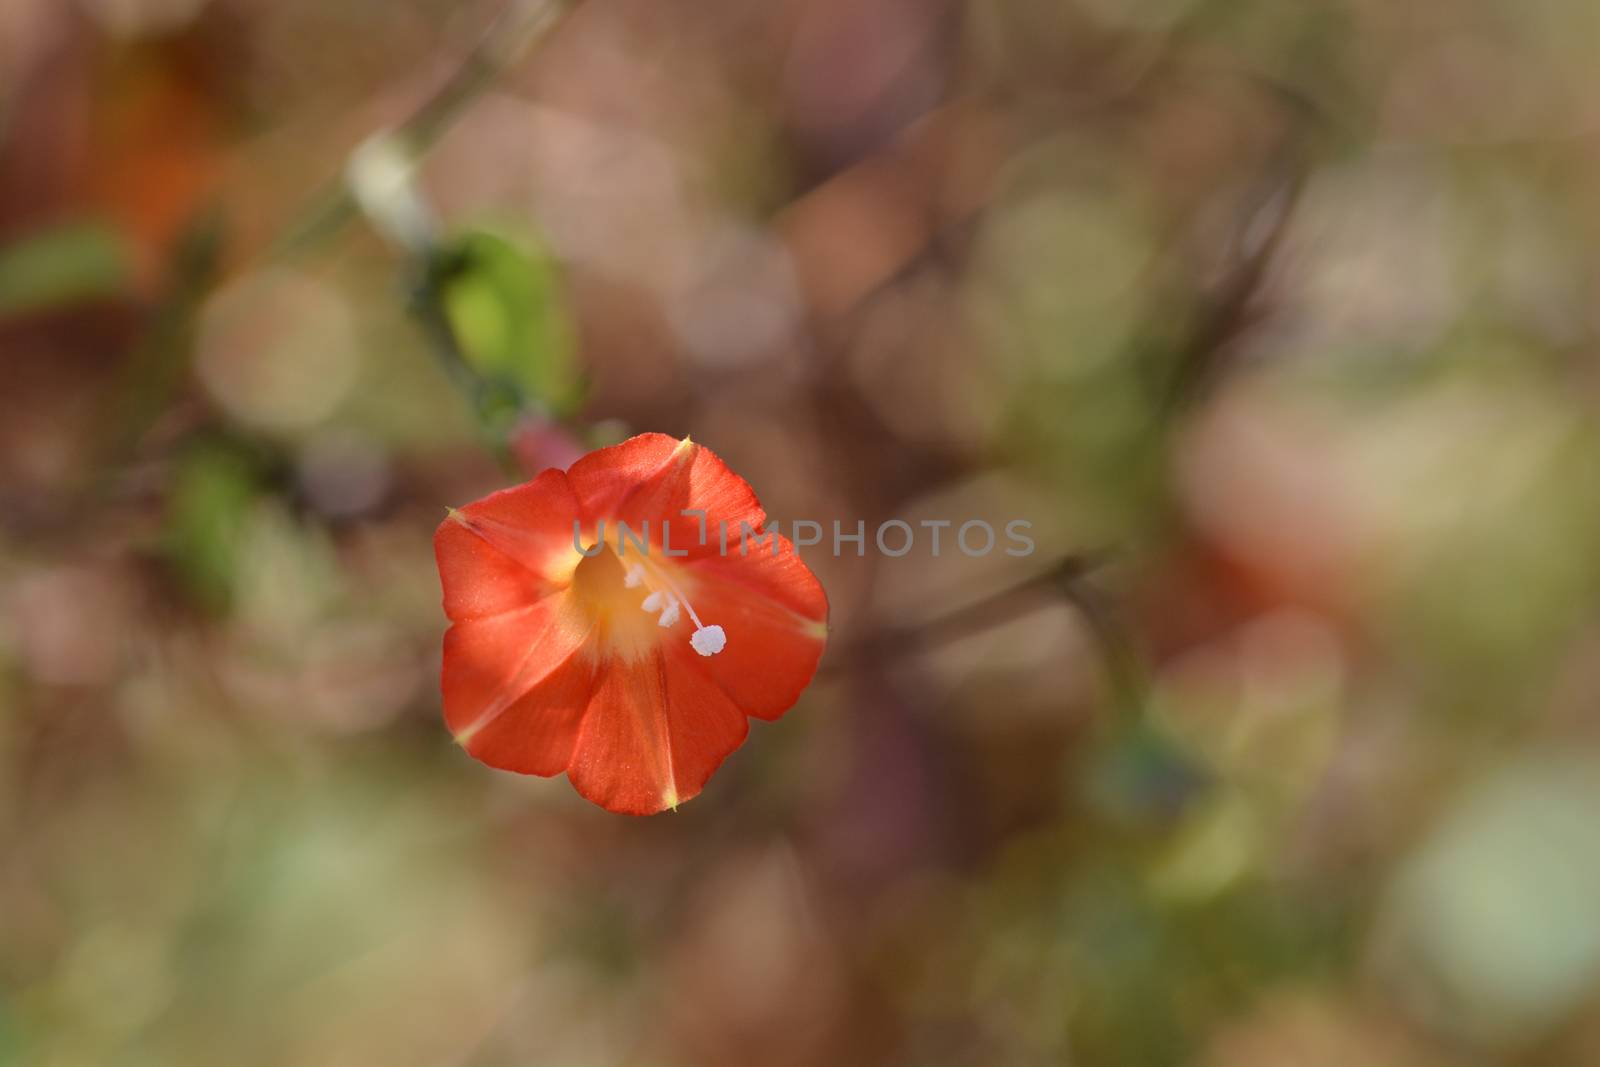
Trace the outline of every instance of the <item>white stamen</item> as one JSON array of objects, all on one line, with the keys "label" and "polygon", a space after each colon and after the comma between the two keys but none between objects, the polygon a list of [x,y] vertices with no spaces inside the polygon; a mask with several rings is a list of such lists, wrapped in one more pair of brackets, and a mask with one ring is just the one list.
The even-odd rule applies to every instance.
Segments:
[{"label": "white stamen", "polygon": [[695,628],[690,638],[691,645],[700,656],[710,657],[723,651],[727,643],[725,631],[718,625],[705,625],[692,605],[666,571],[646,560],[633,566],[625,573],[625,583],[629,588],[642,584],[652,589],[641,605],[646,612],[659,613],[658,624],[665,629],[674,626],[686,611]]},{"label": "white stamen", "polygon": [[726,636],[722,628],[718,625],[700,627],[691,636],[690,643],[694,650],[702,656],[711,657],[722,651],[726,645]]}]

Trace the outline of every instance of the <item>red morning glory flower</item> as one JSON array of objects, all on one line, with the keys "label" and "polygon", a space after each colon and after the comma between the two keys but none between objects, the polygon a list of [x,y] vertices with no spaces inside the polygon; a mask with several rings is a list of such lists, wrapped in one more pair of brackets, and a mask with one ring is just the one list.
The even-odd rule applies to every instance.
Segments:
[{"label": "red morning glory flower", "polygon": [[445,635],[442,685],[445,720],[457,741],[475,758],[493,767],[545,777],[565,772],[581,795],[613,812],[656,813],[693,797],[748,733],[748,715],[773,721],[794,704],[814,674],[826,640],[827,597],[787,538],[757,536],[767,518],[750,486],[706,447],[658,434],[645,434],[579,458],[566,472],[554,470],[451,512],[434,537],[450,631]]}]

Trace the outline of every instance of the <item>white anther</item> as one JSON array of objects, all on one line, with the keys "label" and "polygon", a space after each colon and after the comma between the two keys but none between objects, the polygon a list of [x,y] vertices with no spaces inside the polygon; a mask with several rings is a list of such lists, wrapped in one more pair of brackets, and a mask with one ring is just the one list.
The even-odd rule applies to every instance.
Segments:
[{"label": "white anther", "polygon": [[648,613],[659,613],[658,624],[664,628],[672,628],[686,612],[695,628],[690,637],[691,645],[700,656],[710,657],[723,651],[727,642],[725,631],[718,625],[705,625],[689,601],[667,572],[644,561],[635,565],[626,572],[625,581],[629,588],[642,583],[653,587],[659,582],[663,588],[653,588],[640,605]]},{"label": "white anther", "polygon": [[698,654],[708,657],[715,655],[723,650],[726,645],[726,636],[722,628],[718,624],[699,628],[692,635],[690,641],[691,645]]},{"label": "white anther", "polygon": [[624,584],[626,588],[635,588],[639,586],[644,582],[646,575],[644,567],[639,564],[634,564],[625,572]]}]

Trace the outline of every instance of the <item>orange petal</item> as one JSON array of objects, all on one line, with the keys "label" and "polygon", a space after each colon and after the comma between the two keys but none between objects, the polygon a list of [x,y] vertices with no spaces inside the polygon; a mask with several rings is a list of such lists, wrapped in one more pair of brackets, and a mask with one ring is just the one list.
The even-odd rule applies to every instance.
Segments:
[{"label": "orange petal", "polygon": [[584,647],[592,632],[592,623],[570,595],[555,595],[522,609],[456,622],[445,635],[442,686],[446,721],[458,742],[474,757],[494,767],[547,776],[562,772],[570,762],[582,717],[595,683],[593,658]]},{"label": "orange petal", "polygon": [[[662,521],[670,522],[671,548],[694,556],[719,551],[718,523],[726,523],[730,541],[737,545],[741,522],[758,531],[767,518],[749,484],[726,466],[712,451],[691,441],[650,432],[589,454],[572,465],[567,474],[587,522],[603,519],[609,523],[626,522],[632,530],[642,535],[647,521],[651,542],[662,543]],[[682,514],[686,509],[705,512],[705,544],[701,544],[701,519]],[[607,530],[606,541],[616,545],[614,526]]]},{"label": "orange petal", "polygon": [[544,579],[453,518],[447,518],[437,529],[434,540],[435,554],[441,579],[445,615],[452,620],[463,620],[495,615],[530,606],[550,593],[553,587]]},{"label": "orange petal", "polygon": [[460,619],[492,614],[525,605],[549,593],[567,575],[576,556],[573,536],[578,504],[562,472],[551,470],[524,484],[498,492],[450,513],[435,534],[435,550],[440,570],[447,617]]},{"label": "orange petal", "polygon": [[690,594],[703,622],[724,627],[726,647],[714,657],[696,657],[693,667],[710,677],[745,713],[769,720],[778,718],[794,704],[813,677],[826,643],[828,603],[821,585],[787,539],[776,537],[778,555],[752,544],[748,555],[713,556],[692,560],[683,568],[693,584]]},{"label": "orange petal", "polygon": [[633,661],[615,657],[605,664],[585,717],[568,775],[581,795],[615,813],[642,815],[657,813],[696,796],[723,760],[743,743],[748,731],[748,718],[710,678],[692,667],[685,657],[695,656],[685,644],[660,648]]}]

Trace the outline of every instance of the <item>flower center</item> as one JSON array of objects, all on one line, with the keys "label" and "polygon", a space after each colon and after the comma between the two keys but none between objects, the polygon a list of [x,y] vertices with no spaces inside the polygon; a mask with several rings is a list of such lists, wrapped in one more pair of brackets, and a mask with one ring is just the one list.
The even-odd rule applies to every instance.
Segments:
[{"label": "flower center", "polygon": [[725,649],[727,638],[722,626],[705,624],[686,594],[671,565],[651,558],[648,553],[629,549],[626,563],[607,545],[593,555],[580,559],[573,573],[573,588],[597,622],[614,650],[631,658],[646,652],[675,629],[686,613],[694,628],[688,637],[690,645],[700,656],[713,656]]}]

